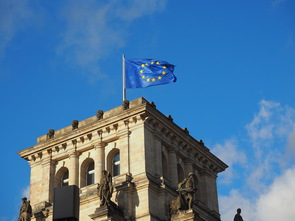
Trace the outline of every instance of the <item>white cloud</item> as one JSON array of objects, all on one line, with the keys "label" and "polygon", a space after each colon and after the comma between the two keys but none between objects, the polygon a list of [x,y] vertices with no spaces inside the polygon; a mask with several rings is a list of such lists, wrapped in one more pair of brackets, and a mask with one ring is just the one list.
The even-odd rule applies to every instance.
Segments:
[{"label": "white cloud", "polygon": [[248,198],[242,195],[239,191],[240,190],[232,190],[229,195],[230,196],[223,196],[219,197],[220,213],[222,214],[221,216],[221,220],[227,221],[228,220],[233,220],[234,217],[238,208],[241,208],[242,212],[241,214],[244,220],[249,220],[254,221],[255,219],[255,202],[252,201]]},{"label": "white cloud", "polygon": [[[244,220],[261,221],[275,221],[280,220],[289,221],[294,220],[295,214],[293,207],[295,199],[295,168],[294,164],[295,148],[295,109],[291,107],[281,105],[280,103],[263,100],[259,103],[259,111],[254,116],[253,120],[246,126],[247,136],[235,141],[235,146],[239,146],[241,149],[248,135],[251,144],[247,146],[247,152],[244,152],[247,156],[246,166],[241,168],[239,172],[247,175],[239,181],[242,185],[232,190],[228,195],[219,197],[220,203],[220,212],[222,215],[222,220],[233,220],[237,208],[241,206]],[[227,155],[230,149],[224,145],[219,147],[219,152],[224,150],[223,155]],[[233,168],[238,164],[230,159],[234,157],[234,153],[232,157],[228,156],[225,163],[228,159]]]},{"label": "white cloud", "polygon": [[234,164],[244,164],[246,161],[246,156],[242,151],[237,149],[237,143],[235,139],[231,139],[224,141],[224,144],[217,144],[212,148],[212,152],[222,160],[229,166],[226,170],[226,171],[221,174],[221,183],[231,183],[232,179],[237,175],[234,170]]},{"label": "white cloud", "polygon": [[247,196],[241,194],[240,190],[232,190],[228,196],[223,196],[219,197],[220,205],[220,211],[222,215],[221,220],[233,220],[237,208],[242,208],[242,216],[244,220],[259,221],[276,221],[280,220],[287,221],[293,221],[295,216],[295,211],[293,207],[295,199],[295,166],[293,168],[286,170],[283,175],[276,178],[265,193],[258,195],[253,199]]},{"label": "white cloud", "polygon": [[282,145],[277,145],[278,141],[282,141],[286,142],[289,135],[293,128],[295,121],[295,109],[287,106],[283,106],[279,103],[271,101],[262,100],[258,103],[260,108],[258,113],[254,115],[253,119],[250,123],[246,125],[247,132],[255,151],[255,155],[257,158],[261,158],[270,153],[276,151],[282,153]]},{"label": "white cloud", "polygon": [[264,189],[273,180],[273,176],[278,173],[282,169],[281,166],[288,168],[292,162],[290,157],[290,154],[294,148],[293,134],[295,121],[295,109],[287,106],[284,106],[276,102],[264,100],[259,102],[259,112],[255,114],[253,119],[246,127],[252,146],[253,158],[251,166],[252,166],[247,181],[248,186],[253,190],[257,192]]},{"label": "white cloud", "polygon": [[151,14],[160,10],[164,9],[166,0],[143,0],[139,1],[135,0],[115,0],[104,2],[91,0],[87,1],[81,0],[77,0],[73,1],[68,1],[68,2],[61,11],[62,17],[66,22],[66,26],[65,30],[62,34],[62,41],[58,48],[58,53],[66,57],[69,64],[80,67],[85,72],[93,77],[104,78],[105,76],[101,74],[97,76],[97,73],[100,73],[99,68],[98,61],[105,57],[109,54],[116,50],[125,46],[127,37],[129,33],[129,25],[135,20],[141,17]]},{"label": "white cloud", "polygon": [[29,23],[30,19],[34,16],[34,14],[29,5],[30,1],[31,0],[12,0],[8,1],[0,1],[0,58],[4,57],[6,48],[8,47],[10,42],[18,31],[25,28]]},{"label": "white cloud", "polygon": [[286,2],[286,0],[274,0],[272,3],[273,8],[274,7],[282,3]]},{"label": "white cloud", "polygon": [[293,124],[293,129],[291,133],[290,133],[288,137],[287,149],[286,153],[287,151],[287,156],[293,156],[295,151],[295,124]]},{"label": "white cloud", "polygon": [[247,189],[248,187],[251,191],[255,191],[256,193],[260,193],[264,191],[269,184],[273,179],[273,178],[278,172],[277,168],[275,168],[278,164],[278,158],[275,156],[277,155],[275,152],[270,154],[266,154],[260,159],[252,161],[254,162],[249,168],[248,174],[247,178],[245,182],[247,185]]},{"label": "white cloud", "polygon": [[248,133],[254,147],[258,147],[261,143],[261,141],[265,141],[269,140],[273,138],[274,129],[274,125],[270,118],[273,116],[273,111],[274,109],[279,107],[281,105],[278,103],[270,101],[263,100],[259,103],[260,107],[259,114],[255,114],[254,119],[247,125],[246,126]]},{"label": "white cloud", "polygon": [[[135,0],[126,0],[116,5],[118,6],[117,11],[117,16],[124,20],[132,20],[152,13],[156,11],[160,11],[164,9],[166,5],[166,0],[143,0],[139,1]],[[119,2],[118,0],[117,3]]]},{"label": "white cloud", "polygon": [[293,221],[295,216],[295,211],[293,207],[295,200],[295,167],[287,170],[282,176],[276,178],[272,185],[270,186],[269,191],[265,194],[261,195],[257,203],[257,211],[258,221],[262,221],[266,220],[273,221],[281,220],[288,221]]}]

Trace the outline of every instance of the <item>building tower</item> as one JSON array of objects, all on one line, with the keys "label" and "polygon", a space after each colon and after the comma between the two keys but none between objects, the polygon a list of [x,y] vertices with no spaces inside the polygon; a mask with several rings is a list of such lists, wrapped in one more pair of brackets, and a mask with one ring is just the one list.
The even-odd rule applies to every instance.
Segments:
[{"label": "building tower", "polygon": [[47,221],[52,220],[53,216],[54,189],[61,186],[74,185],[79,186],[80,204],[80,221],[105,220],[117,220],[109,214],[104,215],[95,213],[101,204],[97,193],[97,186],[100,181],[103,169],[109,171],[112,176],[114,191],[111,199],[120,209],[123,220],[171,220],[170,207],[171,200],[177,197],[177,186],[191,171],[194,175],[194,183],[198,186],[198,190],[194,193],[193,212],[196,216],[193,220],[215,221],[220,220],[216,182],[217,174],[225,170],[228,166],[210,152],[201,140],[197,141],[191,136],[186,128],[182,129],[174,123],[171,116],[164,116],[151,101],[151,104],[143,98],[139,98],[130,102],[124,102],[122,106],[104,112],[99,110],[97,115],[82,121],[73,121],[72,125],[55,131],[51,129],[47,134],[37,138],[37,144],[17,153],[23,158],[29,162],[31,168],[30,181],[30,200],[33,210],[32,221]]}]

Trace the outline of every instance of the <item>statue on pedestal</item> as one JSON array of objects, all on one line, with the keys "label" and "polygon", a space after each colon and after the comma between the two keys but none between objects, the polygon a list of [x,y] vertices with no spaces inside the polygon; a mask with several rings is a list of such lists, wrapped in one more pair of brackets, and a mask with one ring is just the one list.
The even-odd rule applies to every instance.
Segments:
[{"label": "statue on pedestal", "polygon": [[26,200],[28,199],[25,197],[22,198],[23,203],[20,208],[20,211],[18,221],[31,221],[32,213],[32,209],[30,203],[31,202]]},{"label": "statue on pedestal", "polygon": [[194,188],[194,174],[190,172],[187,178],[186,178],[181,182],[178,185],[178,189],[176,190],[179,194],[176,200],[172,200],[170,205],[171,213],[174,214],[181,210],[191,210],[192,208],[192,204],[195,191],[196,193],[197,188]]},{"label": "statue on pedestal", "polygon": [[101,180],[100,178],[100,183],[99,183],[97,188],[98,190],[98,195],[100,198],[101,203],[100,206],[110,206],[111,204],[111,200],[110,200],[112,196],[113,190],[112,180],[112,176],[110,174],[107,170],[103,170]]}]

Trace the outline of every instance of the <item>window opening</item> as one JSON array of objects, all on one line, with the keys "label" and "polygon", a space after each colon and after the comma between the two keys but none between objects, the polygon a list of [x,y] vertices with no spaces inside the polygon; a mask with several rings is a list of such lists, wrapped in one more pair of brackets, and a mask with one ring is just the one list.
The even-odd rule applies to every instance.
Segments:
[{"label": "window opening", "polygon": [[68,186],[69,184],[69,172],[67,171],[65,172],[64,173],[61,179],[61,186]]},{"label": "window opening", "polygon": [[91,162],[88,166],[86,170],[86,185],[89,185],[94,184],[94,162]]},{"label": "window opening", "polygon": [[119,153],[115,155],[112,161],[112,176],[116,176],[120,174],[120,155]]}]

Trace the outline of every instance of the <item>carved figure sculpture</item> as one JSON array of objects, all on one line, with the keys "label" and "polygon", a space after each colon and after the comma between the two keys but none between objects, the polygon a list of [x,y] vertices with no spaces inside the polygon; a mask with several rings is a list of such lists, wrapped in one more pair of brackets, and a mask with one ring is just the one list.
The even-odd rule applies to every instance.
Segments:
[{"label": "carved figure sculpture", "polygon": [[78,129],[79,121],[75,119],[75,120],[72,121],[72,130]]},{"label": "carved figure sculpture", "polygon": [[103,119],[103,114],[105,113],[101,110],[98,110],[96,115],[98,120]]},{"label": "carved figure sculpture", "polygon": [[234,218],[234,221],[243,221],[243,219],[241,215],[240,216],[241,212],[241,210],[239,207],[237,210],[237,213]]},{"label": "carved figure sculpture", "polygon": [[192,208],[193,197],[195,192],[196,192],[197,188],[194,188],[194,174],[190,172],[188,175],[188,177],[178,184],[178,188],[176,191],[180,192],[179,193],[178,197],[174,200],[171,201],[170,210],[171,208],[171,213],[174,214],[178,212],[176,211],[183,210],[191,210]]},{"label": "carved figure sculpture", "polygon": [[18,221],[31,221],[32,213],[32,209],[30,203],[31,202],[26,200],[28,199],[25,197],[22,198],[23,203],[20,208],[20,211]]},{"label": "carved figure sculpture", "polygon": [[55,133],[54,129],[49,129],[49,131],[48,131],[47,135],[49,139],[53,138]]},{"label": "carved figure sculpture", "polygon": [[100,183],[97,188],[98,190],[98,195],[100,198],[101,203],[100,206],[110,206],[111,204],[111,200],[110,200],[112,196],[113,191],[112,178],[110,174],[107,170],[103,170],[102,175],[100,182]]},{"label": "carved figure sculpture", "polygon": [[129,109],[129,101],[125,99],[122,104],[123,108],[123,110],[125,110]]},{"label": "carved figure sculpture", "polygon": [[195,193],[196,189],[194,189],[193,185],[193,178],[194,174],[191,172],[190,172],[187,178],[185,178],[182,182],[178,184],[178,189],[179,195],[178,197],[179,203],[178,205],[180,206],[179,209],[183,206],[188,206],[189,211],[192,207],[193,195]]}]

